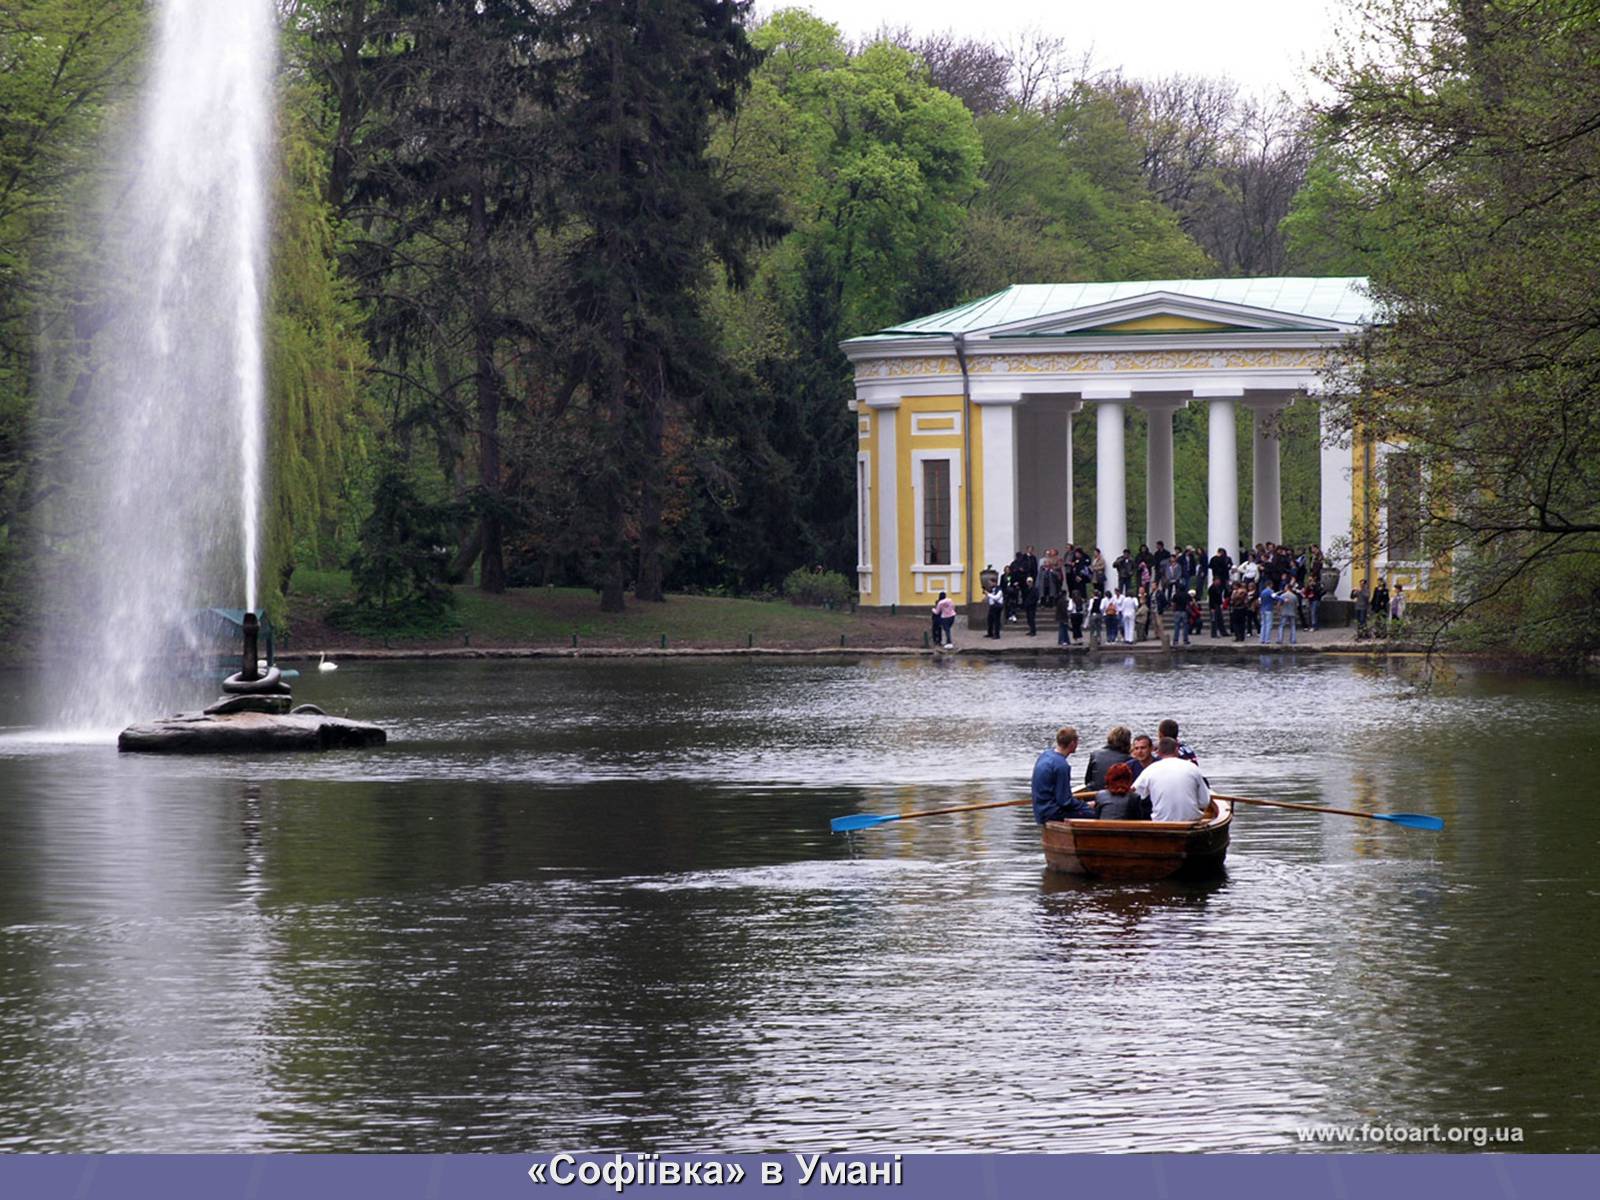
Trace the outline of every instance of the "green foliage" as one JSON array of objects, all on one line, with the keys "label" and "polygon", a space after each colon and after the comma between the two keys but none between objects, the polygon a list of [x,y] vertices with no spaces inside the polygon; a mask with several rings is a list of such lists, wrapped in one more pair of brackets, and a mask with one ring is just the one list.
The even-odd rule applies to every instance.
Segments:
[{"label": "green foliage", "polygon": [[829,289],[834,330],[847,336],[913,315],[915,300],[908,294],[923,262],[952,252],[968,203],[978,190],[982,148],[971,115],[956,98],[931,86],[909,51],[881,41],[848,55],[834,26],[790,9],[754,30],[751,41],[770,53],[720,150],[736,168],[751,162],[786,161],[784,175],[767,180],[788,183],[788,214],[796,229],[775,255],[770,274],[792,315],[808,307],[800,290],[819,285]]},{"label": "green foliage", "polygon": [[72,233],[71,207],[91,189],[98,162],[96,140],[117,105],[128,93],[136,68],[146,14],[142,0],[9,0],[0,7],[0,632],[25,615],[32,545],[26,540],[37,486],[36,464],[51,453],[52,432],[40,428],[35,406],[39,369],[35,346],[42,332],[65,323],[71,299],[67,283],[72,259],[84,253],[84,243]]},{"label": "green foliage", "polygon": [[[887,40],[852,48],[828,22],[790,8],[745,31],[747,4],[694,0],[398,4],[383,0],[302,0],[286,6],[267,343],[271,496],[264,533],[266,605],[274,614],[311,569],[357,558],[361,594],[343,617],[377,631],[449,620],[440,582],[482,564],[484,585],[533,582],[624,584],[770,591],[802,563],[849,574],[854,564],[854,423],[841,340],[1020,282],[1201,276],[1215,270],[1182,197],[1186,169],[1215,204],[1231,184],[1214,159],[1172,167],[1172,146],[1191,140],[1193,120],[1133,104],[1125,81],[1062,82],[991,74],[974,113],[931,81],[960,76]],[[36,415],[39,333],[63,364],[50,394],[70,398],[75,348],[92,316],[69,288],[89,250],[68,219],[109,157],[94,139],[127,94],[151,7],[142,0],[11,0],[0,6],[0,627],[30,571],[20,552],[28,502],[67,435]],[[1362,254],[1393,236],[1352,205],[1377,177],[1354,151],[1330,138],[1287,232],[1309,270],[1349,261],[1347,216],[1361,216]],[[1197,539],[1204,527],[1204,468],[1178,478],[1179,536]],[[1292,434],[1284,455],[1285,530],[1297,529],[1299,484],[1316,476]],[[1093,422],[1078,421],[1079,536],[1093,514]],[[1179,462],[1205,463],[1205,426],[1195,409],[1175,420]],[[1130,415],[1129,463],[1143,455],[1144,422]],[[1130,485],[1131,530],[1143,529],[1143,487]]]},{"label": "green foliage", "polygon": [[800,561],[844,569],[853,564],[853,421],[845,405],[850,395],[849,367],[837,345],[844,338],[946,305],[955,293],[951,270],[970,203],[979,190],[982,147],[970,113],[953,97],[930,85],[918,60],[898,46],[878,42],[851,53],[835,26],[793,9],[779,12],[751,32],[751,42],[767,53],[742,102],[717,130],[710,151],[737,187],[777,192],[791,232],[760,258],[751,288],[712,296],[724,348],[741,387],[718,412],[729,458],[726,487],[716,489],[719,510],[707,514],[725,558],[718,570],[729,583],[749,588],[773,586]]},{"label": "green foliage", "polygon": [[1354,180],[1355,161],[1331,140],[1314,156],[1304,185],[1296,196],[1282,225],[1288,249],[1290,269],[1295,274],[1337,276],[1368,276],[1381,268],[1386,242],[1385,234]]},{"label": "green foliage", "polygon": [[824,571],[818,568],[797,568],[785,577],[782,586],[782,594],[794,604],[800,605],[838,607],[847,604],[855,595],[855,587],[851,581],[838,572]]},{"label": "green foliage", "polygon": [[372,510],[360,529],[359,546],[349,561],[355,592],[354,602],[332,614],[335,623],[356,632],[390,629],[423,630],[448,627],[448,613],[454,598],[444,578],[448,565],[448,513],[437,505],[426,504],[413,485],[403,461],[391,454],[381,460],[372,493]]},{"label": "green foliage", "polygon": [[745,275],[744,246],[752,238],[775,231],[761,189],[732,185],[708,156],[713,117],[731,115],[758,57],[743,29],[744,5],[697,0],[639,4],[578,0],[562,9],[553,31],[560,50],[548,63],[561,98],[562,187],[568,236],[560,257],[569,388],[582,390],[600,451],[586,480],[584,514],[592,531],[587,564],[607,612],[621,609],[628,571],[630,523],[637,529],[637,591],[641,599],[662,600],[670,434],[691,429],[721,349],[701,316],[712,264],[720,261],[731,279]]},{"label": "green foliage", "polygon": [[1477,602],[1456,614],[1448,635],[1451,644],[1466,650],[1504,651],[1511,647],[1518,656],[1552,661],[1571,666],[1600,650],[1600,630],[1596,630],[1596,615],[1600,608],[1600,536],[1577,534],[1533,569],[1507,576],[1492,557],[1463,558],[1459,583]]},{"label": "green foliage", "polygon": [[1328,116],[1326,135],[1338,149],[1323,160],[1337,178],[1323,181],[1322,220],[1331,195],[1355,214],[1339,220],[1354,254],[1374,245],[1370,279],[1384,319],[1357,348],[1349,366],[1362,385],[1341,414],[1347,426],[1380,442],[1404,446],[1426,464],[1424,543],[1441,564],[1453,563],[1455,595],[1444,621],[1485,615],[1504,641],[1574,654],[1594,647],[1600,600],[1591,583],[1600,509],[1600,315],[1592,300],[1600,274],[1600,192],[1593,184],[1600,146],[1600,23],[1588,0],[1366,0],[1362,14],[1379,44],[1370,60],[1350,59],[1340,72],[1341,99]]},{"label": "green foliage", "polygon": [[297,565],[327,566],[348,555],[354,543],[354,485],[367,453],[371,417],[362,391],[369,353],[361,332],[362,315],[353,298],[351,284],[339,274],[333,217],[323,197],[328,158],[312,124],[318,97],[304,86],[289,91],[283,101],[267,322],[267,368],[271,494],[264,544],[267,553],[262,578],[277,584],[278,594],[265,597],[268,610],[276,612]]},{"label": "green foliage", "polygon": [[1108,93],[1083,84],[1049,113],[1015,108],[986,117],[980,122],[985,154],[983,174],[987,185],[967,221],[959,276],[964,295],[982,295],[1020,282],[1199,277],[1212,267],[1204,251],[1179,229],[1177,217],[1151,197],[1140,174],[1140,148]]}]

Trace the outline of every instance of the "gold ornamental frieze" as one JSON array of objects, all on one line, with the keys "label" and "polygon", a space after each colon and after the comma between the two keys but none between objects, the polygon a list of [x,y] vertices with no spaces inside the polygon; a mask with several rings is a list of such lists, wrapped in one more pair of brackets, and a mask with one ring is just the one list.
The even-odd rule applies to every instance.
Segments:
[{"label": "gold ornamental frieze", "polygon": [[[1328,351],[1312,348],[1189,350],[1054,353],[975,356],[969,360],[969,371],[973,376],[1107,374],[1182,371],[1320,370],[1328,364]],[[960,367],[954,356],[887,357],[860,363],[855,376],[860,381],[914,377],[960,376]]]}]

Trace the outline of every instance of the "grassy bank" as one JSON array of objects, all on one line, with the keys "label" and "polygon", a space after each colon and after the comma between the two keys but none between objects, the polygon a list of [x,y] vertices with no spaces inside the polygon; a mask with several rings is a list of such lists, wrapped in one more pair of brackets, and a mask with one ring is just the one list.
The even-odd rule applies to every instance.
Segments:
[{"label": "grassy bank", "polygon": [[660,647],[664,636],[669,648],[827,648],[841,645],[860,647],[920,646],[928,622],[925,614],[873,614],[795,607],[788,602],[673,595],[660,604],[636,602],[630,595],[625,613],[600,613],[594,590],[566,588],[512,589],[501,595],[488,595],[468,586],[458,587],[448,629],[371,631],[366,637],[337,628],[328,614],[351,597],[348,573],[300,571],[295,573],[286,650],[292,652],[388,646],[400,648],[571,646],[575,636],[580,646],[616,648]]}]

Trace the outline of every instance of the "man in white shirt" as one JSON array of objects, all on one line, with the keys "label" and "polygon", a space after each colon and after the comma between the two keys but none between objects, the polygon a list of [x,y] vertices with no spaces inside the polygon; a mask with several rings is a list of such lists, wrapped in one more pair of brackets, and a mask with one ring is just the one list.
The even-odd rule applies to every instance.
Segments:
[{"label": "man in white shirt", "polygon": [[1135,639],[1135,627],[1138,605],[1137,598],[1125,592],[1121,597],[1118,605],[1122,621],[1123,640],[1128,643],[1133,643]]},{"label": "man in white shirt", "polygon": [[1133,786],[1137,794],[1151,801],[1151,820],[1189,822],[1202,820],[1210,803],[1209,787],[1199,768],[1179,757],[1178,742],[1170,737],[1161,737],[1157,744],[1158,759],[1140,772]]}]

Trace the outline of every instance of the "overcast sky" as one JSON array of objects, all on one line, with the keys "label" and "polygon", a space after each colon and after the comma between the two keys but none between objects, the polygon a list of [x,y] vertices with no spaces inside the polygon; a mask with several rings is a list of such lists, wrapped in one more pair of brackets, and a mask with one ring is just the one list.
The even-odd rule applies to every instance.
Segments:
[{"label": "overcast sky", "polygon": [[760,0],[757,12],[763,16],[784,7],[803,7],[839,26],[852,39],[887,25],[932,32],[950,29],[961,35],[1003,43],[1009,35],[1031,28],[1067,38],[1075,57],[1090,52],[1094,70],[1122,69],[1128,76],[1149,78],[1174,74],[1227,76],[1261,96],[1285,89],[1296,97],[1324,94],[1305,69],[1332,42],[1336,16],[1344,9],[1340,0],[1147,0],[1119,3],[1113,0],[799,0]]}]

